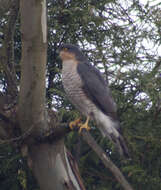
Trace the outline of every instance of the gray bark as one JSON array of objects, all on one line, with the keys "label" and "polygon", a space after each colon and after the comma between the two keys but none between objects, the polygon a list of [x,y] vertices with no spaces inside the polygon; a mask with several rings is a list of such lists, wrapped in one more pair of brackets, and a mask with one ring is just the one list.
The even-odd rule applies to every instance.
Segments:
[{"label": "gray bark", "polygon": [[19,119],[21,126],[22,131],[25,132],[29,127],[33,126],[33,130],[35,135],[39,135],[47,129],[47,125],[45,113],[45,81],[47,49],[46,23],[46,0],[41,1],[31,0],[25,1],[27,0],[21,0],[20,3],[21,25],[22,47],[21,70],[20,94],[19,103]]},{"label": "gray bark", "polygon": [[30,129],[30,138],[33,141],[25,141],[27,145],[23,145],[22,151],[25,156],[27,152],[25,146],[28,147],[28,164],[31,168],[37,180],[41,190],[68,190],[66,189],[75,190],[83,190],[84,188],[79,177],[78,173],[70,163],[67,155],[67,151],[64,145],[64,142],[62,138],[58,138],[50,144],[48,142],[33,144],[35,137],[42,137],[44,133],[49,130],[50,122],[52,122],[52,117],[49,122],[49,118],[45,108],[45,76],[47,51],[46,12],[46,0],[21,0],[20,3],[21,25],[22,39],[22,47],[21,70],[20,95],[19,100],[19,106],[18,111],[20,128],[22,129],[23,133],[27,133]]},{"label": "gray bark", "polygon": [[43,144],[35,146],[32,146],[30,151],[31,162],[31,166],[40,186],[40,190],[69,190],[67,189],[74,190],[81,190],[80,184],[79,184],[78,180],[73,172],[73,167],[71,170],[71,166],[67,156],[66,148],[65,148],[63,140],[60,140],[53,144]]}]

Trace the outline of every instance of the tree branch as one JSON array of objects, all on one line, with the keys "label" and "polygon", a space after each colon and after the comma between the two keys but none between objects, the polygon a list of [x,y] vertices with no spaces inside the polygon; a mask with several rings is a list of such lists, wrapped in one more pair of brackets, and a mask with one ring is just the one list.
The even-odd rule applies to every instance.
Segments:
[{"label": "tree branch", "polygon": [[106,168],[110,169],[110,170],[113,174],[117,180],[125,190],[133,190],[133,189],[126,179],[125,178],[119,169],[110,159],[100,146],[98,145],[94,139],[87,130],[83,129],[81,132],[81,134],[83,138],[98,156],[102,161],[104,164]]}]

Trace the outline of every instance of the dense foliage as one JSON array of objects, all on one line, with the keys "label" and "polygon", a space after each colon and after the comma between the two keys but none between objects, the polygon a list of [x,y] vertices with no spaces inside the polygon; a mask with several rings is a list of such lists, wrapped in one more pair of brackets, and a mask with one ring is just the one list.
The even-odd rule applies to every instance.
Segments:
[{"label": "dense foliage", "polygon": [[[161,42],[161,17],[160,13],[161,9],[161,4],[152,5],[148,2],[144,4],[139,1],[99,0],[68,0],[64,1],[54,0],[48,0],[48,45],[47,82],[47,104],[49,108],[57,110],[61,120],[65,122],[76,118],[79,114],[66,98],[63,89],[61,81],[61,63],[57,51],[61,43],[68,43],[79,44],[80,46],[88,56],[90,62],[100,69],[110,86],[117,105],[122,130],[127,142],[131,155],[131,160],[124,161],[120,159],[117,153],[109,141],[102,138],[96,128],[94,123],[91,123],[92,128],[91,132],[97,141],[104,149],[114,162],[121,170],[135,189],[140,190],[144,189],[149,190],[157,190],[161,189],[161,142],[160,138],[161,134],[161,58],[159,46]],[[113,176],[104,166],[95,154],[82,140],[77,133],[73,132],[66,137],[66,143],[68,147],[77,160],[83,179],[88,190],[92,190],[96,189],[103,190],[121,189]],[[16,190],[21,189],[36,189],[35,182],[27,168],[26,163],[17,152],[7,145],[1,145],[0,150],[0,187],[4,190],[12,189]],[[21,46],[19,26],[19,21],[17,21],[14,43],[15,61],[17,77],[20,78],[19,65],[21,53]],[[4,29],[7,24],[7,14],[0,21],[0,43],[3,42]],[[1,85],[5,92],[5,80],[3,70],[0,70],[0,75]]]}]

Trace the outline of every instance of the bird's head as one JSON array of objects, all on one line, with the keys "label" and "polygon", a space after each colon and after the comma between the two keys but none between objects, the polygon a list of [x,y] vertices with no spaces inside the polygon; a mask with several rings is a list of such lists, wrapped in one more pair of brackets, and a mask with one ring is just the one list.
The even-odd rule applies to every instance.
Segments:
[{"label": "bird's head", "polygon": [[79,48],[80,47],[70,44],[64,44],[60,46],[59,51],[60,59],[61,57],[62,61],[71,60],[77,60],[81,61],[86,60],[86,59],[82,52]]}]

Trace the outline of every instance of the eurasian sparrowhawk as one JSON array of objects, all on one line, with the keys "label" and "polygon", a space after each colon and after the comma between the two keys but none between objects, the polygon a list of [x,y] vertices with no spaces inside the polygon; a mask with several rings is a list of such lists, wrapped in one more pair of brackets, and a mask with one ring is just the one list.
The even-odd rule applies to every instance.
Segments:
[{"label": "eurasian sparrowhawk", "polygon": [[89,63],[86,57],[78,47],[74,45],[69,44],[65,44],[60,46],[60,58],[61,56],[63,66],[62,71],[62,79],[64,88],[67,95],[69,99],[75,106],[83,115],[87,116],[86,122],[81,127],[89,129],[88,124],[89,119],[95,120],[99,129],[104,137],[107,136],[115,145],[121,155],[128,156],[128,150],[125,143],[123,138],[120,132],[119,122],[117,118],[115,101],[114,103],[109,87],[106,82],[102,76],[99,70],[97,69]]}]

